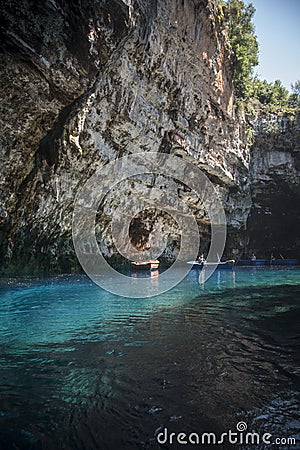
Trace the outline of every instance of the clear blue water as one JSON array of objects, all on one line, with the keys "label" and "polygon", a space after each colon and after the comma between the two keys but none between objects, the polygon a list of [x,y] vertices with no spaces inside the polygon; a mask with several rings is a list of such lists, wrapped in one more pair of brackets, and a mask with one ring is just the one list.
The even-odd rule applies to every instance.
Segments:
[{"label": "clear blue water", "polygon": [[[0,449],[102,449],[106,450],[160,448],[154,436],[164,426],[175,432],[222,432],[235,428],[237,421],[244,420],[250,429],[280,437],[297,437],[299,449],[299,370],[300,268],[238,268],[232,271],[218,271],[203,285],[198,271],[193,271],[175,288],[157,297],[132,299],[115,296],[101,289],[84,276],[59,277],[39,280],[30,279],[2,280],[0,287]],[[174,445],[165,448],[178,448]]]}]

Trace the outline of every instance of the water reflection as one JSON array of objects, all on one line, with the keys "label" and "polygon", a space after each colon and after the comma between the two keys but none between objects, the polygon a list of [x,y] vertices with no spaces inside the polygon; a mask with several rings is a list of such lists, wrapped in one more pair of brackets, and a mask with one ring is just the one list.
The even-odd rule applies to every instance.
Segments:
[{"label": "water reflection", "polygon": [[[217,287],[219,290],[224,288],[224,287],[228,288],[229,287],[235,288],[236,286],[236,271],[234,270],[216,270],[213,275],[213,282],[215,282]],[[198,278],[198,282],[204,291],[206,277],[205,279],[205,268],[202,269],[196,272],[198,272],[199,273]],[[210,284],[208,290],[211,286],[211,282]]]},{"label": "water reflection", "polygon": [[157,269],[155,270],[151,270],[151,277],[154,278],[159,276],[159,270]]}]

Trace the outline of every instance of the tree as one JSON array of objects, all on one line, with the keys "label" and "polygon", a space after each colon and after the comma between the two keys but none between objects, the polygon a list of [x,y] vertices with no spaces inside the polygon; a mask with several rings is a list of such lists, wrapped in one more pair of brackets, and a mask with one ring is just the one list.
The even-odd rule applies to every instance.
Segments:
[{"label": "tree", "polygon": [[258,63],[258,42],[255,33],[255,29],[252,21],[255,11],[254,7],[251,3],[246,6],[242,0],[228,0],[222,2],[222,7],[224,15],[224,23],[227,31],[232,53],[231,57],[232,61],[234,80],[237,95],[242,98],[247,98],[249,95],[249,91],[253,69]]},{"label": "tree", "polygon": [[300,80],[298,80],[294,83],[296,84],[291,84],[291,87],[294,94],[300,96]]},{"label": "tree", "polygon": [[266,80],[262,81],[256,77],[254,77],[251,82],[250,97],[258,100],[260,104],[266,106],[270,111],[274,111],[284,107],[288,105],[289,99],[289,93],[287,89],[283,86],[281,81],[277,80],[273,83],[268,83]]},{"label": "tree", "polygon": [[296,83],[291,85],[292,90],[292,94],[289,97],[288,102],[289,106],[297,108],[300,108],[300,80],[298,80],[295,82]]}]

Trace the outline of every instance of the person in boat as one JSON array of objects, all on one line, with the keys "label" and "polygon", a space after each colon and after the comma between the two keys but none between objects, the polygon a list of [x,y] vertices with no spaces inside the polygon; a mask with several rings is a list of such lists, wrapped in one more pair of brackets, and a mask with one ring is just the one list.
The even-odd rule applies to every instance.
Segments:
[{"label": "person in boat", "polygon": [[206,261],[205,257],[204,259],[204,254],[201,254],[199,258],[198,257],[198,262],[202,264],[204,264]]},{"label": "person in boat", "polygon": [[255,254],[253,252],[250,259],[252,260],[250,261],[256,261],[256,259],[257,259]]}]

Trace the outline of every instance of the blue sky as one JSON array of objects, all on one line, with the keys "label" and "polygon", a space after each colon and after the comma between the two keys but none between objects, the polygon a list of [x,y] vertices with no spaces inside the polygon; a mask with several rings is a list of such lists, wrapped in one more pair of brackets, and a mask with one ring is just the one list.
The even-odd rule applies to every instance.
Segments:
[{"label": "blue sky", "polygon": [[254,18],[256,33],[260,46],[260,64],[253,70],[258,74],[260,79],[265,79],[269,82],[273,82],[277,79],[281,80],[284,86],[290,90],[290,85],[300,79],[300,0],[246,0],[245,3],[252,3],[256,10]]}]

